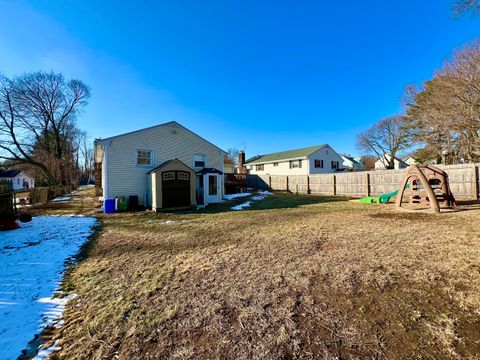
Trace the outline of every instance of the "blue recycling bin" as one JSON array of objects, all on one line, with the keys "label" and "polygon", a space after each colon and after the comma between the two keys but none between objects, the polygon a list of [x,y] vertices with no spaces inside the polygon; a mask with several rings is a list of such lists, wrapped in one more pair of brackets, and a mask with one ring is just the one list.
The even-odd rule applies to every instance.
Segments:
[{"label": "blue recycling bin", "polygon": [[115,199],[105,199],[104,204],[104,213],[114,213],[115,211]]}]

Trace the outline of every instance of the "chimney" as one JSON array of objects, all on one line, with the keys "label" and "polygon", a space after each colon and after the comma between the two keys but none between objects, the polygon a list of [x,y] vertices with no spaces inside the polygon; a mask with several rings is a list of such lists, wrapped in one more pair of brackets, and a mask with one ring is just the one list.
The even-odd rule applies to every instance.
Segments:
[{"label": "chimney", "polygon": [[243,168],[244,167],[245,159],[245,152],[243,151],[239,151],[238,162],[238,164],[239,168]]}]

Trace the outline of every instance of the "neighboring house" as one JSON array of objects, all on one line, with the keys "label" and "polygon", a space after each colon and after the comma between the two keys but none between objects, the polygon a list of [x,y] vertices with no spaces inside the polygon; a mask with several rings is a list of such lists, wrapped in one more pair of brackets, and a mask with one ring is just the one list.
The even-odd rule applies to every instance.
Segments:
[{"label": "neighboring house", "polygon": [[341,155],[341,156],[343,160],[343,167],[347,170],[355,171],[364,170],[365,168],[365,164],[361,158],[362,157],[352,157],[348,155]]},{"label": "neighboring house", "polygon": [[101,181],[104,199],[120,196],[138,196],[140,205],[156,210],[166,208],[188,207],[202,204],[222,202],[224,192],[224,159],[226,152],[174,121],[104,139],[96,139],[94,144],[96,169],[101,171],[101,177],[97,174],[96,178]]},{"label": "neighboring house", "polygon": [[10,190],[13,191],[31,188],[35,187],[35,180],[24,171],[22,170],[15,170],[0,170],[0,181],[4,181],[8,182]]},{"label": "neighboring house", "polygon": [[[377,161],[375,163],[375,169],[378,170],[382,170],[386,169],[389,162],[390,156],[391,155],[385,154],[384,158],[380,157],[379,157]],[[394,169],[401,169],[406,168],[410,165],[407,164],[403,161],[402,160],[395,157],[394,160]]]},{"label": "neighboring house", "polygon": [[415,158],[412,157],[412,156],[408,156],[404,158],[403,161],[405,163],[409,166],[412,165],[417,165],[418,163]]},{"label": "neighboring house", "polygon": [[246,161],[245,164],[250,174],[265,175],[304,175],[337,172],[339,170],[343,170],[343,159],[327,144],[316,146],[256,156]]}]

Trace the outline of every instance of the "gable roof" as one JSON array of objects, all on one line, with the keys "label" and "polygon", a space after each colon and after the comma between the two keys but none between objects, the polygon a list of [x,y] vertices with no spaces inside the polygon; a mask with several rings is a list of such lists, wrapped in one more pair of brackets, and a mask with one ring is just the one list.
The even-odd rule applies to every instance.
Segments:
[{"label": "gable roof", "polygon": [[359,164],[359,162],[352,157],[350,156],[345,155],[341,155],[341,157],[352,162],[352,164]]},{"label": "gable roof", "polygon": [[0,170],[0,178],[12,178],[16,176],[22,172],[22,170],[15,170],[11,169],[13,170]]},{"label": "gable roof", "polygon": [[172,121],[164,123],[145,128],[140,129],[122,134],[117,135],[105,138],[101,138],[95,139],[95,143],[101,143],[105,141],[109,141],[119,137],[125,136],[144,131],[160,127],[171,125],[176,125],[180,127],[190,133],[199,138],[226,154],[227,152],[215,145],[209,141],[185,127],[179,123],[175,121]]},{"label": "gable roof", "polygon": [[328,146],[327,144],[323,144],[314,146],[286,151],[268,154],[262,155],[258,155],[251,158],[246,161],[245,164],[251,164],[260,163],[271,162],[296,158],[306,157],[310,155],[323,147]]},{"label": "gable roof", "polygon": [[176,158],[175,159],[171,159],[164,162],[158,166],[147,172],[147,174],[153,173],[156,172],[167,165],[168,164],[170,164],[174,162],[178,162],[179,163],[183,166],[194,172],[190,167],[180,160]]}]

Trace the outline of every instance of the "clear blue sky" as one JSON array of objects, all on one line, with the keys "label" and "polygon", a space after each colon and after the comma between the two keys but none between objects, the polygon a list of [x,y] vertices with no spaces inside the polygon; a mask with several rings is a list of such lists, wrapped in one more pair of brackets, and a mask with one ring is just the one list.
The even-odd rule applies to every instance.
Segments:
[{"label": "clear blue sky", "polygon": [[105,137],[173,120],[179,122],[225,149],[230,147],[245,148],[248,156],[329,142],[338,152],[355,154],[355,135],[379,119],[402,111],[401,98],[406,85],[426,81],[454,50],[480,35],[480,18],[453,19],[450,10],[453,0],[287,1],[224,1],[145,1],[39,0],[0,0],[0,72],[10,76],[28,71],[51,70],[85,81],[93,90],[90,104],[79,120],[79,126],[87,130],[92,137]]}]

